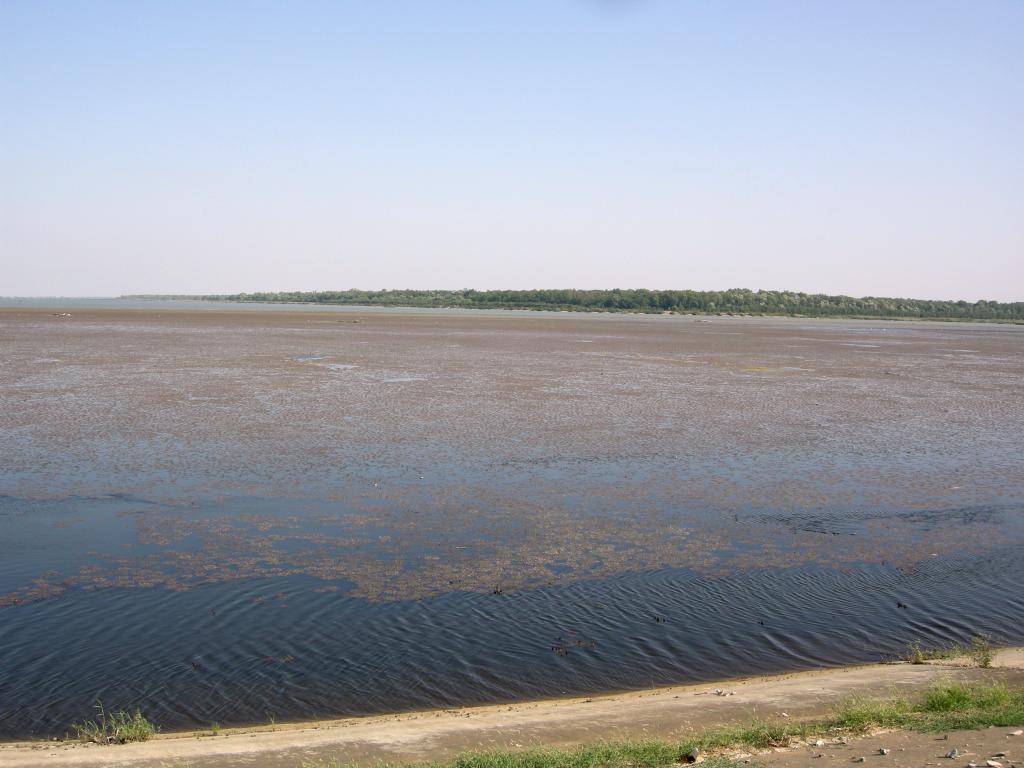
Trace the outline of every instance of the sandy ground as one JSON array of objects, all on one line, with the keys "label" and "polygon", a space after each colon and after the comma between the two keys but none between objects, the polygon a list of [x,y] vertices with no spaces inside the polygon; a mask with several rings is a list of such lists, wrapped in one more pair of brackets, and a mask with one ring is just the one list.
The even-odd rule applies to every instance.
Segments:
[{"label": "sandy ground", "polygon": [[[823,768],[830,765],[858,763],[862,756],[864,768],[916,768],[928,766],[947,766],[951,768],[963,768],[970,763],[986,768],[986,761],[994,760],[1004,768],[1015,768],[1024,765],[1024,736],[1013,736],[1014,728],[991,728],[979,731],[956,731],[941,735],[904,732],[888,732],[851,740],[846,744],[831,741],[820,747],[810,745],[754,756],[749,760],[761,768]],[[946,758],[947,754],[955,748],[959,754],[956,759]]]},{"label": "sandy ground", "polygon": [[[839,701],[853,695],[880,697],[913,691],[946,679],[973,681],[992,678],[1024,685],[1024,648],[1001,651],[991,671],[950,664],[908,665],[876,665],[753,678],[710,685],[665,688],[604,696],[523,703],[222,731],[218,736],[202,733],[167,734],[145,743],[108,747],[59,743],[13,743],[0,746],[0,764],[6,768],[28,768],[36,766],[192,766],[254,766],[258,768],[298,768],[304,761],[332,759],[356,765],[447,759],[461,752],[501,747],[566,746],[591,741],[654,738],[684,738],[687,734],[728,724],[745,724],[752,719],[809,718],[823,715]],[[867,762],[896,766],[961,765],[939,758],[954,746],[984,760],[999,751],[1008,751],[1009,728],[949,735],[949,740],[936,741],[933,735],[890,733],[823,747],[800,747],[781,753],[757,756],[755,761],[769,765],[819,765],[818,760],[846,761],[865,755]],[[1013,748],[1024,756],[1024,737]],[[876,752],[882,746],[892,751],[884,758]],[[716,689],[733,695],[716,695]]]}]

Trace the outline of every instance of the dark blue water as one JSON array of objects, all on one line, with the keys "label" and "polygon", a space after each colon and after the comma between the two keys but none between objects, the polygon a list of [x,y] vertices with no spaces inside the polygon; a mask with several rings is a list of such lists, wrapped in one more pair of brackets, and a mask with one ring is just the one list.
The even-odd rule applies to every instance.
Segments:
[{"label": "dark blue water", "polygon": [[632,688],[880,659],[901,652],[909,637],[961,642],[982,631],[1008,643],[1024,640],[1024,552],[1018,547],[991,552],[987,558],[955,557],[929,562],[910,574],[892,567],[866,566],[843,572],[820,566],[707,579],[675,569],[561,587],[485,595],[456,593],[430,600],[376,604],[334,593],[317,594],[313,580],[301,577],[210,586],[183,592],[120,589],[86,592],[6,609],[0,627],[0,735],[11,737],[58,735],[98,703],[137,707],[166,728],[358,714]]}]

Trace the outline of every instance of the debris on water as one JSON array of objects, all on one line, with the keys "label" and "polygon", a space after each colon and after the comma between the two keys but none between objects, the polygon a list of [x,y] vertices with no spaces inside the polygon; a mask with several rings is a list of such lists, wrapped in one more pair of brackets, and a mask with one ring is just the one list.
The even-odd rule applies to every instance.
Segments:
[{"label": "debris on water", "polygon": [[656,615],[655,614],[654,619],[656,623],[665,623],[667,622],[667,618]]},{"label": "debris on water", "polygon": [[908,605],[902,602],[898,601],[897,604],[897,608],[900,609],[907,609]]},{"label": "debris on water", "polygon": [[264,658],[264,661],[269,664],[286,664],[291,663],[295,658],[291,655],[285,655],[287,656],[280,657],[268,656]]}]

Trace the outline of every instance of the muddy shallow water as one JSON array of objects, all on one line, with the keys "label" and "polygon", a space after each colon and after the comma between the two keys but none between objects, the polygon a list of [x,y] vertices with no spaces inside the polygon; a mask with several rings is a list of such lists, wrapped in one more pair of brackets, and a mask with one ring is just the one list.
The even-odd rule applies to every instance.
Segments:
[{"label": "muddy shallow water", "polygon": [[0,736],[58,734],[100,699],[108,706],[140,706],[164,727],[333,715],[630,687],[878,658],[910,640],[949,641],[985,631],[1006,642],[1024,638],[1024,327],[961,324],[421,311],[266,309],[151,303],[144,310],[81,306],[0,310]]}]

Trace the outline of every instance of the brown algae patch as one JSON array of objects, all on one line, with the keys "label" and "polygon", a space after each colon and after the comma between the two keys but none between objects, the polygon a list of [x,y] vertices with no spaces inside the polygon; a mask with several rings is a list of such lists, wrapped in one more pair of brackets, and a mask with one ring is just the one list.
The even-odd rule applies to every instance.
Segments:
[{"label": "brown algae patch", "polygon": [[[343,322],[324,313],[84,311],[60,320],[43,311],[0,312],[0,494],[26,498],[122,493],[176,504],[143,505],[118,519],[129,540],[115,547],[83,546],[84,565],[8,584],[0,605],[50,597],[69,589],[156,586],[175,590],[236,579],[303,574],[353,585],[352,593],[373,600],[415,599],[444,592],[526,588],[663,568],[684,568],[709,576],[759,568],[881,563],[907,568],[927,558],[985,551],[1024,540],[1019,512],[1024,486],[1020,436],[1024,431],[1024,328],[950,324],[660,317],[367,313]],[[53,531],[86,528],[94,521],[72,516],[53,521]],[[262,498],[251,510],[220,508],[217,499]],[[312,499],[319,507],[296,514],[274,500]]]},{"label": "brown algae patch", "polygon": [[[451,591],[488,592],[540,587],[665,568],[683,568],[711,578],[748,570],[823,565],[840,569],[863,563],[881,563],[911,571],[923,559],[989,550],[1003,543],[998,516],[967,522],[954,513],[924,525],[917,518],[900,515],[863,520],[851,531],[846,524],[833,529],[819,521],[728,518],[717,523],[672,521],[655,508],[624,514],[586,514],[521,499],[492,497],[488,503],[469,509],[453,504],[428,511],[414,503],[414,511],[399,503],[304,515],[248,513],[204,516],[192,510],[151,507],[121,513],[136,532],[136,545],[114,551],[92,553],[93,562],[72,573],[49,572],[0,599],[0,605],[11,605],[59,595],[68,589],[160,587],[177,591],[234,580],[304,575],[319,578],[334,592],[336,581],[352,585],[345,593],[373,601],[422,599]],[[485,488],[471,495],[478,501],[488,496]]]}]

